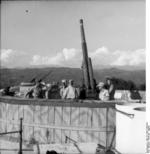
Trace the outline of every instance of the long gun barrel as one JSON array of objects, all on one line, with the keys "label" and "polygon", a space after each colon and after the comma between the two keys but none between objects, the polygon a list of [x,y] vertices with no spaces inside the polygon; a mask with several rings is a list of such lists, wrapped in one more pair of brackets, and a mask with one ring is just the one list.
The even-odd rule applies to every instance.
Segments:
[{"label": "long gun barrel", "polygon": [[80,23],[81,37],[82,48],[83,56],[83,67],[82,65],[83,69],[84,77],[84,82],[86,83],[84,83],[88,91],[89,88],[90,90],[90,77],[89,73],[88,60],[88,55],[86,41],[85,36],[83,23],[83,19],[80,19]]},{"label": "long gun barrel", "polygon": [[43,80],[53,72],[51,71],[49,72],[37,81],[39,81],[39,82]]},{"label": "long gun barrel", "polygon": [[[49,72],[41,78],[37,81],[41,81],[43,80],[49,75],[53,72],[51,71]],[[36,82],[36,80],[39,75],[37,75],[29,81],[32,82],[30,83]]]},{"label": "long gun barrel", "polygon": [[93,93],[95,89],[94,81],[94,77],[92,63],[91,58],[88,58],[88,63],[89,69],[90,83],[92,91]]}]

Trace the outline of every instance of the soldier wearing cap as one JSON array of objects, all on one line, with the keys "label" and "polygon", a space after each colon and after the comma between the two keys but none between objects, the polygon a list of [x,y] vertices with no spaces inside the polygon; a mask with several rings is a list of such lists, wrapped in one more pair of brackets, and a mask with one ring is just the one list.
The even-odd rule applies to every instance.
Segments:
[{"label": "soldier wearing cap", "polygon": [[69,84],[65,91],[64,98],[67,99],[74,99],[78,98],[78,94],[77,90],[74,86],[74,82],[71,78],[71,80],[69,80]]},{"label": "soldier wearing cap", "polygon": [[65,93],[67,86],[67,82],[64,78],[62,81],[62,87],[60,89],[60,94],[61,98],[64,98]]},{"label": "soldier wearing cap", "polygon": [[114,100],[115,89],[115,85],[114,85],[111,77],[106,77],[106,84],[108,88],[109,96],[109,100]]},{"label": "soldier wearing cap", "polygon": [[109,95],[108,91],[105,87],[105,84],[103,82],[99,82],[99,84],[97,86],[99,89],[100,90],[99,95],[99,99],[104,101],[109,100]]}]

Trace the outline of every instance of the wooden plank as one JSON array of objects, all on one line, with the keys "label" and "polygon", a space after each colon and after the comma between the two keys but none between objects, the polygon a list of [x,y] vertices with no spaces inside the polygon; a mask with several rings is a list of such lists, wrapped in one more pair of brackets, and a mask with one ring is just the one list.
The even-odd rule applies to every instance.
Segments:
[{"label": "wooden plank", "polygon": [[87,125],[87,112],[88,112],[87,108],[80,108],[79,113],[80,117],[79,118],[79,126],[82,127],[86,127]]},{"label": "wooden plank", "polygon": [[[62,112],[61,120],[61,124],[63,127],[63,115],[64,117],[63,112],[63,107],[61,107],[61,114]],[[61,131],[61,144],[63,139],[62,138],[62,128]]]},{"label": "wooden plank", "polygon": [[[9,132],[14,131],[14,124],[12,123],[11,122],[13,120],[18,120],[17,114],[15,117],[16,111],[16,106],[15,106],[11,104],[7,104],[6,108],[7,108],[6,114],[7,116],[7,121],[11,121],[10,122],[10,123],[7,123],[7,130],[5,131]],[[14,134],[10,134],[9,136],[16,136]]]},{"label": "wooden plank", "polygon": [[79,131],[79,135],[78,136],[79,138],[79,142],[87,142],[86,139],[86,133],[88,132],[84,131]]},{"label": "wooden plank", "polygon": [[[0,103],[0,118],[4,120],[5,121],[7,121],[7,104],[3,103]],[[0,125],[0,131],[2,132],[6,132],[7,130],[7,123],[5,122],[1,122]]]},{"label": "wooden plank", "polygon": [[92,137],[93,139],[92,132],[93,131],[86,131],[86,141],[88,142],[92,142]]},{"label": "wooden plank", "polygon": [[[78,142],[79,142],[79,131],[71,131],[70,136],[69,137],[74,140]],[[73,143],[73,142],[69,140],[69,143]]]},{"label": "wooden plank", "polygon": [[48,107],[42,106],[40,108],[40,121],[41,119],[40,124],[48,124],[48,118],[49,112],[48,114],[49,110]]},{"label": "wooden plank", "polygon": [[61,129],[55,129],[55,143],[61,143],[62,142],[61,137]]},{"label": "wooden plank", "polygon": [[61,125],[62,123],[62,111],[61,107],[55,107],[55,125]]},{"label": "wooden plank", "polygon": [[54,127],[53,132],[53,143],[56,143],[56,139],[55,141],[56,135],[56,129]]},{"label": "wooden plank", "polygon": [[92,123],[92,127],[96,127],[96,128],[101,126],[101,122],[102,122],[100,118],[100,114],[101,114],[99,110],[99,108],[94,108],[93,111],[93,118],[91,119],[93,119]]},{"label": "wooden plank", "polygon": [[7,119],[10,120],[16,120],[17,122],[18,118],[18,105],[12,105],[8,104],[7,107]]},{"label": "wooden plank", "polygon": [[55,114],[54,113],[55,107],[49,106],[48,109],[49,110],[48,115],[48,124],[55,124]]},{"label": "wooden plank", "polygon": [[46,133],[47,135],[47,129],[45,128],[35,127],[34,130],[34,137],[36,140],[37,141],[40,143],[46,143],[47,141]]},{"label": "wooden plank", "polygon": [[[19,125],[14,125],[13,123],[11,131],[19,131]],[[16,134],[12,134],[12,136],[17,138],[19,135],[19,133],[14,133]]]},{"label": "wooden plank", "polygon": [[35,106],[34,115],[34,123],[36,124],[40,124],[41,120],[41,113],[40,115],[41,110],[41,106]]},{"label": "wooden plank", "polygon": [[39,144],[41,140],[40,137],[40,128],[39,127],[35,127],[34,130],[34,136],[35,140],[39,142]]},{"label": "wooden plank", "polygon": [[[23,139],[29,141],[33,138],[33,131],[32,127],[24,126],[23,127]],[[18,133],[18,135],[19,135],[19,134]]]},{"label": "wooden plank", "polygon": [[[62,140],[61,143],[65,143],[66,141],[66,136],[69,136],[69,131],[67,130],[62,130],[62,135],[61,133],[62,137],[61,136]],[[68,144],[68,141],[67,142]]]},{"label": "wooden plank", "polygon": [[46,134],[47,144],[52,143],[53,143],[53,129],[48,129],[50,128],[46,129]]},{"label": "wooden plank", "polygon": [[41,128],[40,130],[41,134],[40,132],[41,142],[43,143],[47,143],[47,135],[46,137],[47,133],[47,129],[45,128]]},{"label": "wooden plank", "polygon": [[115,136],[114,132],[108,132],[107,136],[108,134],[108,139],[107,143],[108,145],[108,149],[111,145],[111,148],[114,148],[115,146]]},{"label": "wooden plank", "polygon": [[99,111],[100,115],[99,113],[100,124],[99,122],[100,125],[99,126],[103,128],[106,128],[106,109],[104,108],[100,108]]},{"label": "wooden plank", "polygon": [[3,113],[6,109],[5,108],[5,103],[0,103],[0,118],[2,119],[4,115],[4,114],[7,112]]},{"label": "wooden plank", "polygon": [[[62,107],[55,107],[55,114],[54,112],[55,116],[55,126],[61,126],[62,124],[62,120],[63,116],[62,118],[63,111],[62,113]],[[55,132],[55,142],[57,143],[61,143],[62,139],[61,137],[62,133],[61,134],[61,129],[55,129],[54,134]]]},{"label": "wooden plank", "polygon": [[35,110],[33,108],[35,107],[31,105],[29,106],[25,105],[27,106],[24,106],[24,113],[23,122],[31,123],[32,124],[34,120],[33,110]]},{"label": "wooden plank", "polygon": [[79,108],[72,107],[70,111],[71,112],[70,119],[71,117],[71,121],[70,125],[73,126],[78,126],[79,124],[79,116],[80,116],[79,112]]},{"label": "wooden plank", "polygon": [[109,110],[108,117],[108,127],[113,127],[113,129],[116,125],[116,111],[110,108]]},{"label": "wooden plank", "polygon": [[19,105],[18,110],[18,119],[23,118],[24,118],[24,106],[23,105]]},{"label": "wooden plank", "polygon": [[99,134],[99,138],[98,143],[106,147],[106,132],[100,132]]},{"label": "wooden plank", "polygon": [[108,118],[109,108],[106,108],[106,150],[108,147],[108,121],[109,119]]},{"label": "wooden plank", "polygon": [[99,132],[92,132],[92,142],[98,143],[99,141]]},{"label": "wooden plank", "polygon": [[93,109],[89,108],[87,108],[87,127],[92,127],[93,115]]},{"label": "wooden plank", "polygon": [[[9,125],[8,123],[7,126],[6,132],[11,132],[13,129],[13,125],[10,121]],[[13,134],[9,134],[9,136],[13,136]]]},{"label": "wooden plank", "polygon": [[62,112],[63,117],[62,115],[63,119],[62,120],[62,125],[65,126],[69,126],[70,124],[70,109],[72,108],[68,107],[63,107],[63,112],[62,110],[63,114]]}]

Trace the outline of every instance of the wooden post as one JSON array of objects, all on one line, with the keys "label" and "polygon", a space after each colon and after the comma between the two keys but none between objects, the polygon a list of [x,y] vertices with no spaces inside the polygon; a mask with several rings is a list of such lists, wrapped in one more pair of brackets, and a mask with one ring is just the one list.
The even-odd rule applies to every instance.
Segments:
[{"label": "wooden post", "polygon": [[19,133],[20,135],[19,148],[19,154],[23,154],[22,151],[22,133],[23,131],[22,126],[22,122],[23,118],[20,118],[20,129]]},{"label": "wooden post", "polygon": [[109,121],[108,117],[109,111],[109,107],[106,107],[106,152],[108,149],[108,143],[109,145],[108,140],[108,121],[109,123],[108,119]]}]

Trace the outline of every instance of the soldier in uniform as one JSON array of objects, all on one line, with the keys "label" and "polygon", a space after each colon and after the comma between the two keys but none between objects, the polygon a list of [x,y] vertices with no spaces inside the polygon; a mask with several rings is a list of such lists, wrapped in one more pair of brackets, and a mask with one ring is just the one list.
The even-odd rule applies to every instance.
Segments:
[{"label": "soldier in uniform", "polygon": [[69,80],[69,84],[65,91],[63,98],[66,99],[74,99],[78,98],[78,94],[77,90],[74,86],[74,81],[73,80]]},{"label": "soldier in uniform", "polygon": [[62,81],[62,87],[60,89],[60,95],[63,100],[64,96],[67,86],[67,82],[64,78]]},{"label": "soldier in uniform", "polygon": [[115,88],[115,86],[111,77],[106,77],[106,85],[108,89],[109,95],[109,100],[114,100]]}]

